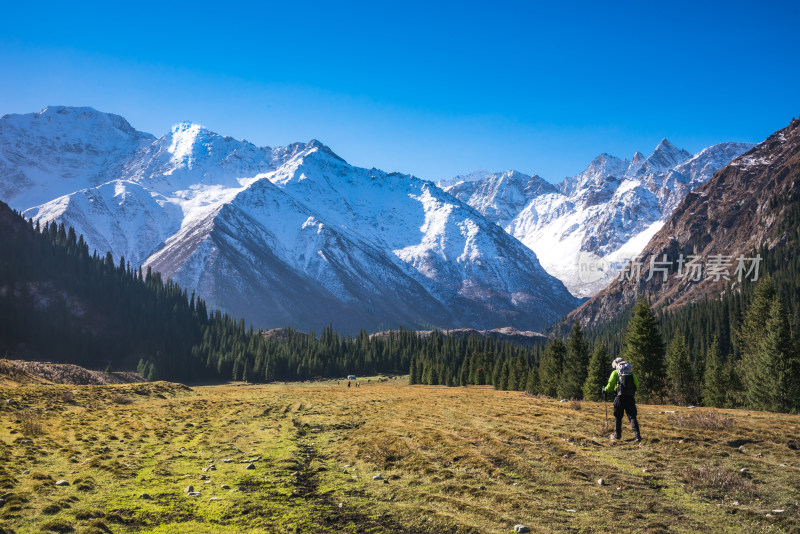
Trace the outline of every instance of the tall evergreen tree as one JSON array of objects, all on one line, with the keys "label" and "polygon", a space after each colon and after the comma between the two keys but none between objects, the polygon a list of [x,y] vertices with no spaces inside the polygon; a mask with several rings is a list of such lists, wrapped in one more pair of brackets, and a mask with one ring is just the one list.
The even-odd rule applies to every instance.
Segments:
[{"label": "tall evergreen tree", "polygon": [[588,347],[584,338],[584,334],[577,320],[575,321],[571,332],[567,339],[566,345],[567,349],[563,366],[562,379],[559,383],[558,396],[562,398],[573,399],[581,399],[583,396],[583,386],[586,380],[589,356],[588,355]]},{"label": "tall evergreen tree", "polygon": [[726,406],[726,392],[729,386],[729,382],[724,363],[721,355],[718,341],[715,339],[708,350],[705,360],[705,368],[702,395],[704,405],[718,408]]},{"label": "tall evergreen tree", "polygon": [[736,340],[737,348],[741,356],[736,368],[740,379],[745,388],[744,400],[747,405],[755,409],[764,409],[769,403],[760,391],[763,386],[756,383],[761,380],[760,370],[763,365],[762,352],[762,346],[767,323],[770,318],[770,312],[777,295],[775,284],[771,277],[767,276],[759,281],[739,327],[736,332]]},{"label": "tall evergreen tree", "polygon": [[539,373],[539,368],[536,366],[532,366],[528,372],[525,388],[525,392],[532,394],[540,394]]},{"label": "tall evergreen tree", "polygon": [[622,357],[633,365],[633,371],[638,376],[640,397],[645,400],[654,395],[663,395],[665,377],[664,366],[664,344],[656,317],[645,298],[641,296],[634,305],[633,314],[628,323],[623,338],[623,344]]},{"label": "tall evergreen tree", "polygon": [[584,398],[588,400],[595,401],[603,400],[599,390],[606,385],[611,371],[610,365],[611,361],[608,355],[608,352],[604,343],[598,343],[595,348],[588,366],[588,374],[583,388]]},{"label": "tall evergreen tree", "polygon": [[558,393],[558,387],[562,377],[563,364],[566,354],[566,347],[561,339],[557,337],[548,344],[542,357],[539,368],[540,393],[552,397],[556,397]]},{"label": "tall evergreen tree", "polygon": [[685,405],[694,403],[694,396],[695,384],[689,354],[685,341],[682,335],[676,333],[669,345],[667,353],[667,362],[668,392],[669,398],[673,403]]},{"label": "tall evergreen tree", "polygon": [[796,351],[791,334],[788,314],[779,300],[775,298],[770,308],[770,313],[757,357],[751,361],[755,368],[748,375],[753,378],[746,383],[746,394],[749,407],[753,409],[787,412],[798,409],[799,404],[800,384]]},{"label": "tall evergreen tree", "polygon": [[[755,358],[760,349],[765,327],[770,315],[770,310],[777,293],[775,284],[771,276],[764,276],[756,286],[752,298],[740,325],[736,332],[736,343],[744,361]],[[748,366],[751,362],[745,362]]]}]

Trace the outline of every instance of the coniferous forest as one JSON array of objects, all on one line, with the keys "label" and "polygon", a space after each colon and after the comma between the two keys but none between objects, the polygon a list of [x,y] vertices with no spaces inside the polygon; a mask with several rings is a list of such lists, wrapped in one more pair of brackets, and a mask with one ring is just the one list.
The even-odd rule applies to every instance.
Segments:
[{"label": "coniferous forest", "polygon": [[[96,369],[136,369],[147,378],[193,382],[209,380],[283,381],[382,373],[407,373],[414,364],[419,371],[420,381],[456,385],[465,383],[452,364],[476,352],[487,361],[481,383],[493,383],[491,368],[498,355],[525,355],[526,367],[534,361],[532,350],[490,340],[465,339],[436,333],[425,339],[410,331],[397,331],[384,336],[371,336],[362,331],[356,338],[341,335],[327,327],[319,336],[286,329],[278,336],[267,336],[246,326],[244,321],[207,308],[205,302],[160,275],[132,267],[124,260],[90,253],[85,241],[71,229],[54,223],[41,227],[0,205],[0,318],[0,356],[74,363]],[[428,367],[428,357],[442,363]],[[417,356],[420,364],[412,363]]]},{"label": "coniferous forest", "polygon": [[763,259],[761,279],[722,293],[720,298],[691,304],[672,312],[653,311],[645,298],[612,321],[586,331],[574,323],[565,338],[555,333],[547,343],[522,346],[475,336],[463,337],[436,332],[424,337],[407,330],[372,336],[363,331],[353,339],[327,328],[318,335],[285,329],[278,335],[267,335],[222,312],[208,309],[205,302],[157,274],[132,267],[124,260],[90,253],[85,241],[71,229],[54,223],[41,227],[2,207],[10,228],[0,235],[0,355],[74,363],[93,368],[136,369],[146,378],[193,382],[211,380],[282,381],[389,373],[409,374],[409,383],[452,386],[481,385],[569,399],[599,400],[614,358],[621,356],[632,363],[640,381],[639,400],[795,412],[800,410],[800,352],[797,345],[800,328],[800,213],[796,208],[784,223],[784,238],[778,246],[758,251]]}]

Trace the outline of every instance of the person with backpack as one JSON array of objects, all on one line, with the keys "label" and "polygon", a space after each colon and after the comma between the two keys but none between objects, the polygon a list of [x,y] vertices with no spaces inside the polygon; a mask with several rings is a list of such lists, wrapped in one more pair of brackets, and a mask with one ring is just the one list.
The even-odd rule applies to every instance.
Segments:
[{"label": "person with backpack", "polygon": [[617,440],[621,439],[622,421],[623,413],[627,414],[630,421],[635,441],[640,443],[641,439],[637,417],[637,410],[634,395],[638,387],[638,380],[633,373],[631,364],[620,358],[616,358],[612,363],[613,370],[611,374],[607,385],[601,390],[601,394],[610,393],[616,391],[616,396],[613,403],[613,414],[615,418],[615,432],[611,439]]}]

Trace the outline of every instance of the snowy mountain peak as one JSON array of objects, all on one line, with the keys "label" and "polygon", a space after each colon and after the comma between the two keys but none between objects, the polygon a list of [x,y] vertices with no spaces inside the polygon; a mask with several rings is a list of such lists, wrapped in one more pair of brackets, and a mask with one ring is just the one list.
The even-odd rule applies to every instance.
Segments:
[{"label": "snowy mountain peak", "polygon": [[311,139],[305,146],[305,150],[309,152],[316,150],[325,154],[343,163],[348,163],[331,149],[319,140],[315,139]]},{"label": "snowy mountain peak", "polygon": [[135,130],[124,118],[88,107],[49,106],[38,113],[4,115],[0,122],[0,196],[15,209],[23,209],[81,189],[92,187],[119,177],[127,160],[155,139],[152,135]]},{"label": "snowy mountain peak", "polygon": [[450,179],[444,179],[436,182],[437,186],[443,189],[450,187],[463,182],[474,182],[488,178],[492,173],[484,169],[476,170],[464,175],[458,175]]},{"label": "snowy mountain peak", "polygon": [[675,146],[665,138],[663,138],[652,153],[647,159],[647,163],[649,167],[656,167],[662,169],[672,167],[692,157],[692,154]]},{"label": "snowy mountain peak", "polygon": [[751,147],[742,143],[729,143],[712,146],[694,156],[676,147],[666,139],[662,139],[649,158],[637,151],[630,162],[604,153],[594,158],[585,171],[563,180],[556,191],[522,189],[511,180],[501,181],[502,174],[492,175],[487,179],[451,186],[446,190],[494,221],[534,251],[545,269],[558,278],[577,296],[590,296],[603,288],[619,271],[626,261],[638,254],[687,193],[706,181],[719,169]]}]

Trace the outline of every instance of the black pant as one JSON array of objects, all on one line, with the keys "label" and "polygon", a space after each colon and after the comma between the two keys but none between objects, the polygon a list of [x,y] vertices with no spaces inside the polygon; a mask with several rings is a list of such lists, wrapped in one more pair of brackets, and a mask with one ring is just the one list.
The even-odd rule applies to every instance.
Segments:
[{"label": "black pant", "polygon": [[635,438],[638,439],[640,438],[639,428],[637,418],[637,409],[633,395],[619,395],[615,397],[613,405],[613,414],[615,418],[615,436],[618,440],[621,436],[623,413],[626,413],[631,423],[631,427]]}]

